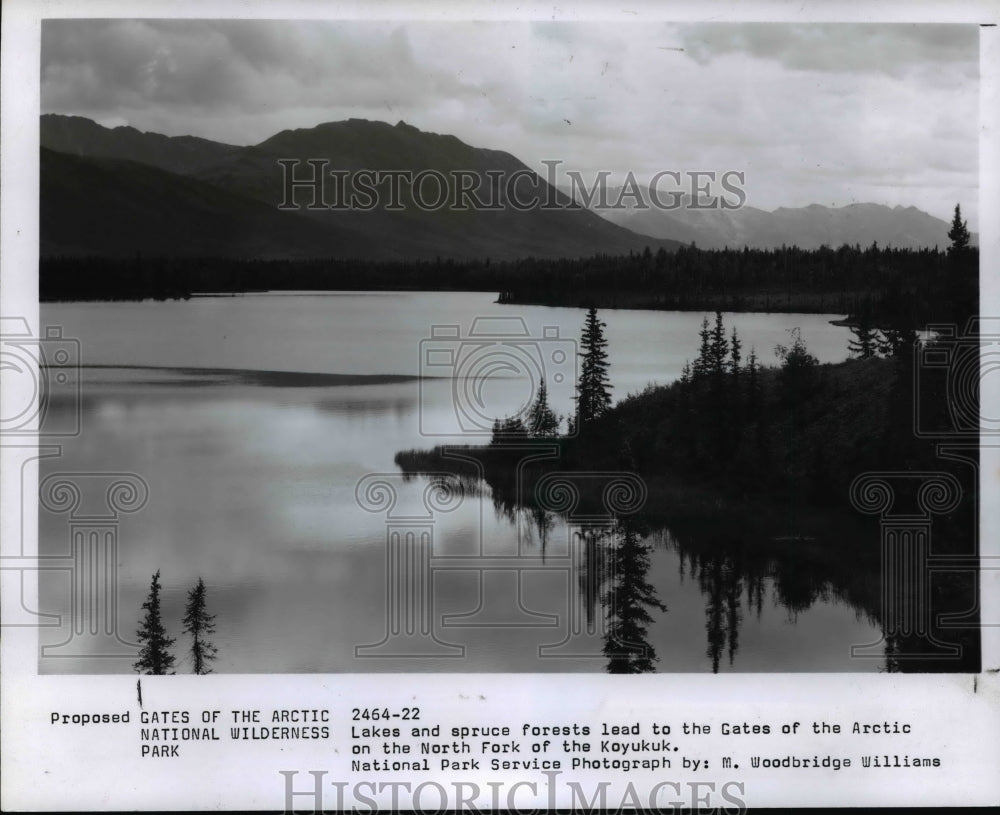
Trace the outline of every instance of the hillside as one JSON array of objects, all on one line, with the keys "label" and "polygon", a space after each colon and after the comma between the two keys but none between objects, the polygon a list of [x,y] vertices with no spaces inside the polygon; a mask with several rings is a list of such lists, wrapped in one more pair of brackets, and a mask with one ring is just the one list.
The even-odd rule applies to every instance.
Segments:
[{"label": "hillside", "polygon": [[143,132],[131,127],[106,128],[85,117],[45,114],[40,117],[40,145],[47,149],[81,157],[114,158],[139,162],[173,172],[185,174],[193,173],[217,163],[225,157],[239,151],[239,147],[192,136],[170,137],[157,133]]},{"label": "hillside", "polygon": [[205,256],[306,257],[352,250],[354,237],[205,183],[140,163],[113,159],[82,158],[42,149],[40,176],[40,256],[45,257],[135,257],[201,257]]},{"label": "hillside", "polygon": [[[391,207],[386,184],[374,209],[308,209],[309,190],[298,192],[299,210],[277,210],[284,197],[284,171],[278,159],[299,159],[306,173],[308,159],[328,159],[330,170],[434,170],[448,177],[457,170],[476,175],[475,194],[490,203],[490,172],[505,178],[516,172],[531,172],[511,154],[468,146],[454,137],[423,132],[401,122],[396,125],[355,119],[280,133],[254,146],[237,148],[191,137],[171,138],[124,128],[106,129],[84,118],[43,116],[42,147],[75,155],[68,178],[56,179],[44,168],[42,252],[118,256],[135,251],[183,257],[204,249],[226,257],[321,257],[387,260],[573,258],[640,251],[646,247],[674,249],[677,243],[638,236],[562,199],[566,207],[550,212],[537,207],[523,212],[505,205],[492,210],[416,207],[403,184],[401,206]],[[551,191],[533,174],[518,184],[517,195],[526,201],[547,199]],[[175,226],[193,229],[190,241],[177,242]],[[327,204],[337,201],[332,179],[327,185]],[[261,203],[277,217],[270,218],[250,204]],[[426,197],[436,197],[433,179],[425,190]],[[61,160],[48,153],[43,161],[47,166]],[[74,181],[75,176],[90,173],[83,186]],[[167,211],[161,211],[156,198],[168,199]],[[49,195],[57,190],[67,198],[55,202]]]}]

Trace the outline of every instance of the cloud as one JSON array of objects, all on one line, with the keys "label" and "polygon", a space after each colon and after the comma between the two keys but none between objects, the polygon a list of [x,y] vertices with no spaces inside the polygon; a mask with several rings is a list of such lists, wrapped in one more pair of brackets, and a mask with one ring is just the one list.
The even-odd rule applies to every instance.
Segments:
[{"label": "cloud", "polygon": [[368,107],[396,104],[421,105],[442,97],[471,96],[477,90],[458,81],[451,72],[431,72],[415,63],[405,29],[382,24],[352,24],[351,28],[320,23],[233,21],[49,20],[42,27],[42,104],[44,109],[84,108],[100,112],[174,106],[192,110],[261,113],[307,106],[311,108]]},{"label": "cloud", "polygon": [[790,69],[813,71],[886,73],[898,76],[913,68],[929,64],[958,66],[967,73],[978,69],[978,27],[970,24],[845,24],[809,25],[762,23],[741,24],[702,24],[681,26],[680,32],[686,53],[697,62],[704,64],[721,55],[737,53],[776,61]]},{"label": "cloud", "polygon": [[564,168],[650,175],[661,170],[746,170],[750,203],[767,209],[812,203],[849,203],[870,192],[878,203],[910,203],[946,218],[958,196],[974,222],[978,159],[978,32],[973,25],[854,25],[573,23],[82,20],[46,20],[42,27],[42,109],[175,135],[192,134],[236,144],[257,143],[282,130],[355,117],[409,123],[428,131],[453,134],[471,145],[509,151],[539,171],[542,159],[562,160]]}]

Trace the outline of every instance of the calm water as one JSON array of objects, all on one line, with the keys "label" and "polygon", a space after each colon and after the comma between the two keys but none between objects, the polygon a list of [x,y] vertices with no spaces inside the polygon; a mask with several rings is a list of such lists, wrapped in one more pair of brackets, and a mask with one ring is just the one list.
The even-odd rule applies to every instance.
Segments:
[{"label": "calm water", "polygon": [[[45,305],[42,324],[59,326],[82,345],[82,433],[41,466],[42,483],[60,473],[131,473],[148,486],[148,502],[117,523],[117,622],[123,639],[132,640],[152,572],[161,570],[166,625],[177,638],[178,672],[190,671],[179,626],[186,592],[201,575],[217,625],[218,672],[459,671],[602,671],[602,581],[593,552],[606,550],[615,533],[547,518],[541,527],[526,513],[497,513],[489,496],[468,495],[435,508],[426,479],[403,480],[392,460],[398,450],[482,438],[468,433],[522,407],[538,371],[545,370],[554,409],[568,413],[582,310],[497,305],[484,293],[344,293],[201,298],[185,302]],[[644,530],[640,537],[649,554],[645,578],[669,610],[652,609],[648,639],[663,671],[874,670],[879,660],[850,660],[850,646],[880,639],[868,611],[877,575],[864,577],[830,554],[843,544],[831,526],[805,518],[759,527],[716,518],[681,529]],[[615,397],[674,379],[696,352],[701,313],[604,311]],[[63,615],[63,626],[43,630],[43,644],[70,642],[41,659],[42,672],[130,672],[131,658],[87,656],[116,650],[87,635],[94,610],[71,608],[69,571],[54,569],[40,577],[42,611]],[[848,330],[829,324],[830,315],[725,315],[765,364],[794,325],[821,362],[845,358]],[[41,551],[58,558],[69,551],[72,517],[43,507],[39,519]],[[387,573],[387,535],[428,531],[433,543],[402,548],[412,560]],[[387,574],[408,592],[433,584],[427,596],[404,595],[399,637],[388,637]],[[103,502],[108,478],[73,475],[91,491],[81,501]],[[374,486],[381,479],[395,498],[389,516]],[[507,337],[502,351],[485,333]],[[67,412],[72,406],[56,400],[51,409]],[[358,655],[356,646],[382,644]]]}]

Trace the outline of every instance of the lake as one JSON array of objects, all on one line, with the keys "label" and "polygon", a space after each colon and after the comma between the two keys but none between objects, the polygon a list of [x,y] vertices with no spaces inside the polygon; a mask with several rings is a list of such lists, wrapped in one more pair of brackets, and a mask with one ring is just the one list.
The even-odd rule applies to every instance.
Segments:
[{"label": "lake", "polygon": [[[487,440],[491,419],[519,411],[543,374],[556,412],[570,413],[582,309],[496,305],[491,293],[349,292],[202,297],[176,302],[44,304],[41,322],[81,341],[81,433],[39,467],[43,492],[64,474],[98,493],[80,500],[102,502],[117,472],[149,494],[144,504],[104,525],[117,542],[116,563],[102,566],[117,589],[106,603],[87,603],[71,592],[70,536],[86,525],[82,508],[74,516],[51,499],[39,514],[39,552],[67,566],[40,573],[41,610],[62,616],[60,625],[42,629],[41,673],[131,673],[129,652],[153,571],[161,570],[164,624],[176,639],[177,672],[191,671],[180,623],[187,592],[201,576],[217,623],[215,671],[226,673],[425,671],[604,671],[602,578],[595,564],[618,532],[599,520],[583,525],[554,515],[543,520],[496,510],[488,492],[435,497],[431,480],[402,477],[392,459],[399,450]],[[652,608],[648,639],[660,671],[863,671],[883,668],[880,659],[852,660],[850,647],[879,641],[877,576],[837,563],[844,530],[819,519],[790,518],[768,528],[720,517],[680,528],[645,530],[641,537],[649,557],[645,574],[666,609]],[[697,352],[701,313],[606,310],[613,397],[674,380]],[[811,353],[825,363],[846,359],[849,331],[829,322],[837,315],[727,314],[725,320],[765,365],[775,362],[774,349],[797,326]],[[125,642],[109,649],[89,633],[102,614]],[[57,414],[78,409],[71,400],[53,399],[50,410]]]}]

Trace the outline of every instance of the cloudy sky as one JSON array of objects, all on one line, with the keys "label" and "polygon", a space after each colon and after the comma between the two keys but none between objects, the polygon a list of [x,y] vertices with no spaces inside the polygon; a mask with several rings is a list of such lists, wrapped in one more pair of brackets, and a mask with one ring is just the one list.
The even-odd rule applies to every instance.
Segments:
[{"label": "cloudy sky", "polygon": [[766,209],[815,203],[840,206],[859,201],[916,206],[945,219],[959,200],[972,228],[977,228],[979,50],[977,27],[969,25],[845,25],[585,23],[456,23],[94,20],[48,20],[42,32],[42,111],[87,116],[109,126],[125,124],[170,135],[192,134],[234,144],[254,144],[281,130],[353,117],[396,122],[401,119],[424,130],[455,135],[472,145],[507,150],[541,172],[543,160],[555,159],[586,174],[603,169],[645,177],[662,170],[744,170],[749,204]]}]

